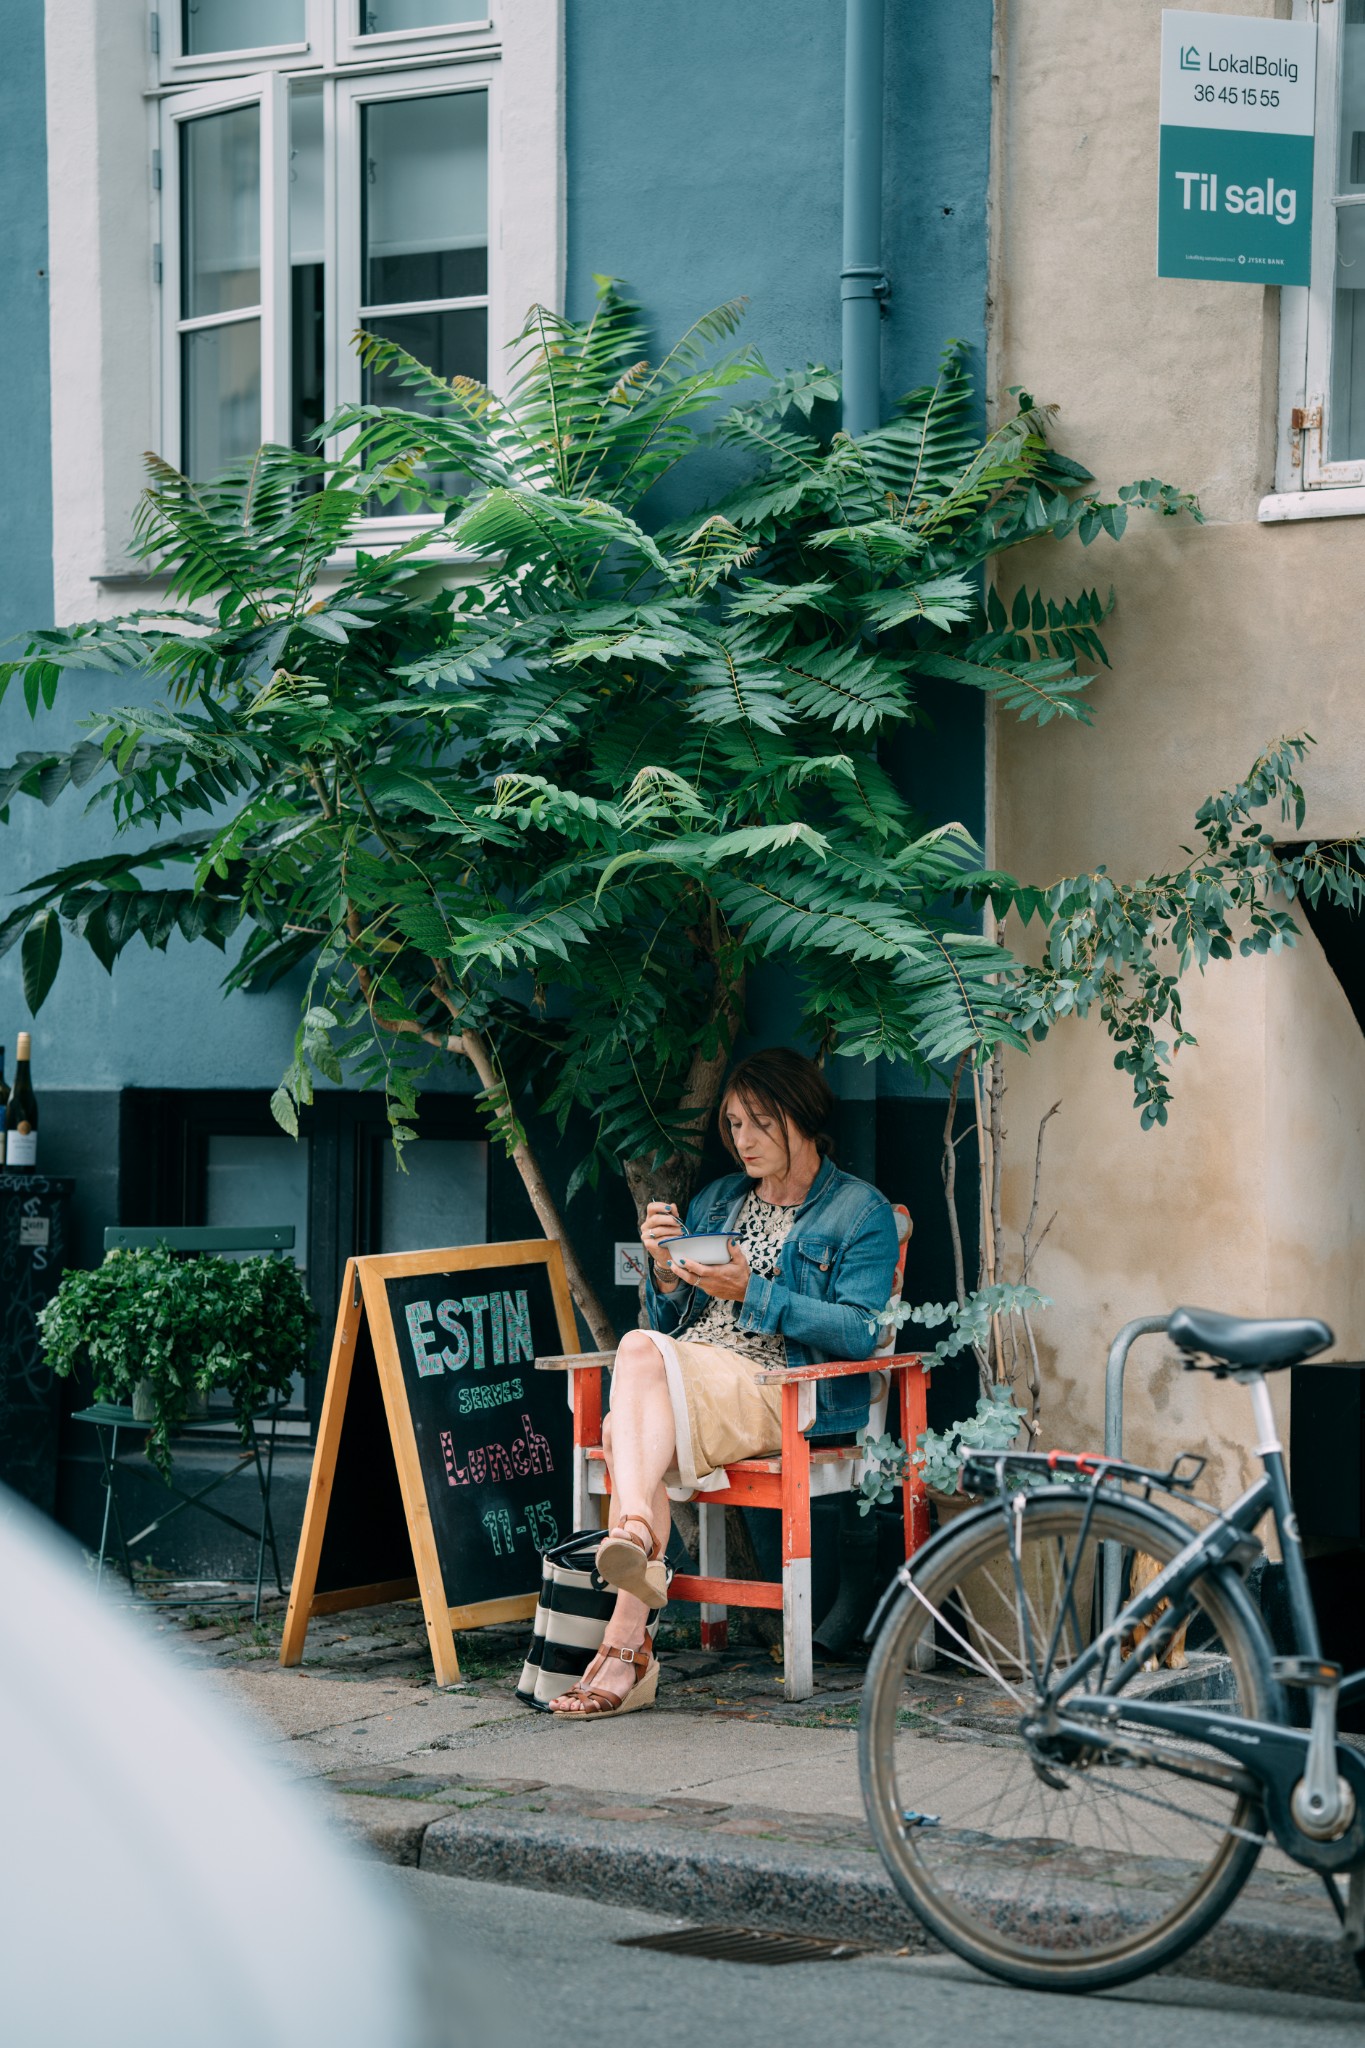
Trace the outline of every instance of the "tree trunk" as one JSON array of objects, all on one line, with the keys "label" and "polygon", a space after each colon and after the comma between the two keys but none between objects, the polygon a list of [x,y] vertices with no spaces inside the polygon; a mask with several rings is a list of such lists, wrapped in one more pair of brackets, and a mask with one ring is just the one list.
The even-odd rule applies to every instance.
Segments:
[{"label": "tree trunk", "polygon": [[[509,1151],[545,1236],[560,1244],[570,1291],[598,1349],[615,1350],[615,1328],[588,1280],[543,1173],[515,1114],[492,1048],[483,1032],[460,1024],[459,1009],[439,961],[432,960],[435,976],[430,991],[447,1011],[458,1028],[446,1035],[425,1029],[412,1020],[389,1021],[376,1017],[372,973],[361,959],[354,962],[358,985],[368,1008],[380,1028],[398,1033],[411,1033],[447,1052],[466,1058],[474,1068],[486,1096],[490,1097],[517,1135]],[[359,911],[351,903],[346,917],[352,944],[359,944],[363,929]]]},{"label": "tree trunk", "polygon": [[[568,1231],[529,1143],[521,1134],[511,1149],[511,1155],[545,1236],[559,1242],[572,1295],[599,1350],[615,1350],[616,1338],[613,1324],[583,1270]],[[452,1049],[462,1051],[474,1067],[486,1093],[506,1099],[505,1085],[495,1067],[490,1047],[481,1033],[467,1028],[451,1041]]]},{"label": "tree trunk", "polygon": [[682,1215],[695,1189],[707,1125],[718,1104],[725,1075],[743,1016],[744,976],[732,982],[723,981],[718,971],[705,1033],[716,1030],[714,1050],[708,1055],[699,1047],[694,1053],[677,1108],[687,1134],[680,1149],[664,1158],[640,1157],[623,1161],[626,1182],[641,1220],[650,1201],[674,1201]]}]

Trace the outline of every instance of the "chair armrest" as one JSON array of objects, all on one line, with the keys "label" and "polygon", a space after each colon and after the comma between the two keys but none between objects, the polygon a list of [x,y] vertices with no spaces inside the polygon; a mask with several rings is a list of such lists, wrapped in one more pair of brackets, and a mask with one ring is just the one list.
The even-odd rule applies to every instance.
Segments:
[{"label": "chair armrest", "polygon": [[569,1372],[608,1369],[614,1364],[615,1352],[599,1351],[582,1353],[538,1356],[534,1361],[534,1368],[539,1371],[561,1370]]},{"label": "chair armrest", "polygon": [[883,1355],[860,1361],[830,1361],[788,1368],[775,1368],[762,1372],[758,1377],[763,1384],[781,1384],[923,1366],[925,1362],[921,1353]]}]

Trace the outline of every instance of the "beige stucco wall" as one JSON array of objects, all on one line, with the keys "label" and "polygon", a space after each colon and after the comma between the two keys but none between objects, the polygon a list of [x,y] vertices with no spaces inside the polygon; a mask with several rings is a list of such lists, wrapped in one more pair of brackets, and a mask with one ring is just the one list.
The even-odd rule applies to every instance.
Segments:
[{"label": "beige stucco wall", "polygon": [[[1021,579],[1050,593],[1113,584],[1119,604],[1105,636],[1114,666],[1094,687],[1095,726],[1033,729],[999,719],[992,734],[991,859],[1039,882],[1100,864],[1132,876],[1179,863],[1201,798],[1240,779],[1266,742],[1307,729],[1318,742],[1305,771],[1311,833],[1365,827],[1365,521],[1350,519],[1258,527],[1256,503],[1273,486],[1279,295],[1256,288],[1155,278],[1159,0],[1000,0],[991,389],[1020,384],[1061,406],[1055,437],[1107,486],[1153,473],[1198,493],[1210,523],[1137,521],[1122,545],[1037,549],[1001,564],[1005,592]],[[1059,1211],[1036,1272],[1057,1306],[1045,1319],[1053,1441],[1092,1444],[1101,1436],[1105,1347],[1124,1319],[1190,1301],[1247,1313],[1322,1313],[1337,1327],[1339,1356],[1365,1356],[1365,1042],[1318,944],[1309,934],[1292,954],[1215,966],[1188,990],[1188,1020],[1201,1043],[1178,1059],[1170,1126],[1143,1134],[1098,1023],[1072,1026],[1010,1071],[1007,1213],[1022,1219],[1037,1117],[1060,1096],[1064,1110],[1050,1127],[1044,1205]],[[1221,1491],[1245,1476],[1249,1420],[1238,1392],[1181,1370],[1148,1339],[1133,1353],[1128,1440],[1141,1455],[1161,1458],[1189,1443],[1211,1452]],[[1287,15],[1287,3],[1204,0],[1210,11]]]}]

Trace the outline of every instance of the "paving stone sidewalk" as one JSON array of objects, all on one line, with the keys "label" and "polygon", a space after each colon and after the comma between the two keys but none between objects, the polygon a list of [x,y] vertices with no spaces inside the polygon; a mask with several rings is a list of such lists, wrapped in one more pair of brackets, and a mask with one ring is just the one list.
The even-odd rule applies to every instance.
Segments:
[{"label": "paving stone sidewalk", "polygon": [[[666,1617],[660,1631],[661,1682],[658,1709],[603,1729],[570,1725],[523,1708],[513,1696],[529,1625],[459,1637],[464,1686],[444,1693],[433,1685],[420,1607],[398,1602],[312,1623],[302,1667],[286,1672],[277,1662],[284,1603],[270,1602],[255,1627],[246,1613],[138,1601],[141,1616],[190,1668],[252,1718],[277,1765],[324,1787],[341,1827],[387,1861],[639,1904],[643,1887],[660,1911],[833,1933],[895,1947],[924,1945],[926,1938],[892,1890],[866,1831],[857,1781],[856,1728],[864,1670],[853,1662],[819,1668],[812,1700],[785,1701],[780,1666],[763,1644],[703,1653],[687,1618]],[[1184,1972],[1357,1999],[1361,1992],[1318,1881],[1267,1851],[1231,1917],[1179,1967]],[[981,1704],[964,1693],[943,1693],[914,1717],[929,1777],[962,1771],[965,1741],[985,1766]]]}]

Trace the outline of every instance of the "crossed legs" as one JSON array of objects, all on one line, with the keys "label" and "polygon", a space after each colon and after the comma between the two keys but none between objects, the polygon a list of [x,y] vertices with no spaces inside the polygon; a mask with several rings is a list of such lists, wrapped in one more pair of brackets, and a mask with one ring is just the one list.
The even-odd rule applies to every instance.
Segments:
[{"label": "crossed legs", "polygon": [[[646,1332],[630,1332],[618,1347],[613,1374],[610,1411],[603,1424],[603,1445],[612,1485],[613,1527],[629,1514],[646,1519],[661,1545],[666,1545],[671,1517],[663,1476],[675,1462],[676,1440],[671,1401],[660,1351]],[[637,1648],[645,1642],[647,1609],[643,1601],[621,1590],[602,1639],[607,1647]],[[623,1697],[636,1680],[635,1667],[618,1659],[607,1659],[592,1676],[593,1687]]]}]

